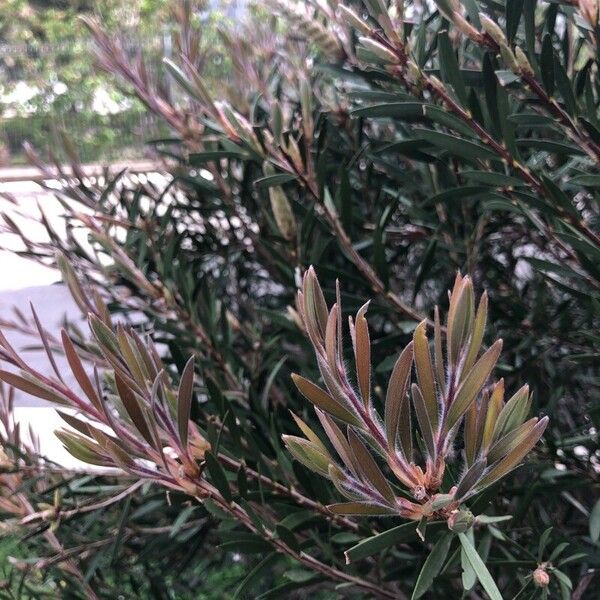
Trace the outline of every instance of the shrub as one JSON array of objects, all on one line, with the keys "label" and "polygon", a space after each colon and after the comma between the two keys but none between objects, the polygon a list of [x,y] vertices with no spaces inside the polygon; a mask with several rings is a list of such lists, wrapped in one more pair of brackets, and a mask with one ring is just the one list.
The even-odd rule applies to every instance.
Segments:
[{"label": "shrub", "polygon": [[[147,79],[142,61],[131,63],[117,41],[92,20],[87,23],[97,43],[99,63],[169,125],[173,137],[152,142],[163,153],[170,177],[133,179],[119,173],[92,181],[79,174],[77,161],[60,172],[66,227],[63,235],[47,225],[48,241],[33,241],[8,218],[6,226],[23,239],[26,257],[59,266],[75,300],[89,319],[91,338],[69,326],[56,341],[35,320],[19,324],[36,330],[48,352],[63,351],[81,390],[31,369],[4,338],[2,354],[22,372],[0,374],[7,384],[79,412],[63,415],[70,428],[58,434],[69,451],[85,462],[119,470],[102,477],[96,502],[111,507],[98,515],[103,532],[78,527],[78,495],[67,483],[47,518],[73,546],[115,530],[114,544],[99,544],[95,555],[72,553],[98,597],[110,597],[118,589],[143,598],[152,593],[123,578],[123,566],[138,570],[164,596],[193,597],[204,560],[216,564],[232,553],[242,556],[246,576],[228,591],[230,596],[270,598],[296,592],[359,597],[453,597],[482,590],[490,597],[591,597],[600,519],[597,497],[597,409],[590,404],[597,390],[598,256],[597,196],[600,137],[598,130],[597,7],[532,1],[491,4],[440,2],[436,8],[375,0],[349,6],[278,1],[256,10],[248,22],[222,34],[232,67],[229,99],[214,99],[197,64],[198,39],[185,2],[179,14],[178,61],[165,61],[165,75],[177,81],[182,93],[173,101]],[[144,510],[160,516],[161,531],[146,532],[135,524]],[[342,338],[343,307],[357,316],[350,323],[353,356]],[[69,589],[80,590],[81,579],[71,576]],[[50,179],[55,171],[37,161]],[[183,575],[172,579],[174,563]],[[494,367],[502,379],[492,384]]]}]

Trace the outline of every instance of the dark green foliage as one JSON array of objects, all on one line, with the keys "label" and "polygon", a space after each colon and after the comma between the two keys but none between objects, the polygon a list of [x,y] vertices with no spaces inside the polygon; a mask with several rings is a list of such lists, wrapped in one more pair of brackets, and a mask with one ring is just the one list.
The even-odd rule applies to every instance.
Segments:
[{"label": "dark green foliage", "polygon": [[[263,14],[236,34],[223,34],[235,73],[228,103],[210,96],[188,42],[175,61],[182,99],[174,104],[143,78],[142,68],[125,60],[98,25],[91,23],[101,63],[168,124],[173,134],[152,144],[168,159],[172,179],[146,181],[115,174],[96,184],[76,179],[63,184],[68,232],[46,243],[29,241],[24,256],[52,263],[57,245],[72,265],[61,270],[84,312],[103,313],[89,287],[98,289],[115,321],[130,320],[160,344],[170,389],[176,390],[189,355],[195,355],[196,377],[191,419],[212,448],[212,458],[197,463],[203,479],[222,492],[188,513],[189,498],[168,498],[155,486],[156,505],[136,491],[129,506],[150,507],[177,532],[159,547],[176,562],[176,541],[186,530],[182,518],[206,520],[205,537],[193,537],[177,585],[191,586],[197,565],[242,552],[246,573],[229,591],[232,596],[240,586],[247,597],[281,597],[297,590],[319,588],[325,596],[394,597],[455,597],[462,588],[501,597],[566,597],[579,586],[579,598],[593,598],[595,583],[588,572],[598,568],[598,445],[600,238],[598,211],[599,185],[597,25],[571,4],[525,2],[490,4],[439,2],[441,14],[424,12],[419,24],[401,20],[384,2],[352,3],[358,14],[323,13],[287,2],[272,2],[282,20]],[[337,490],[289,456],[280,436],[298,434],[303,422],[316,431],[321,426],[310,405],[291,385],[291,372],[325,387],[294,306],[301,274],[313,264],[328,307],[336,301],[336,279],[340,279],[344,321],[370,298],[371,402],[382,415],[386,388],[399,351],[409,343],[420,320],[448,307],[447,293],[459,271],[469,274],[477,297],[487,290],[490,312],[483,347],[502,337],[504,350],[497,371],[509,391],[530,384],[532,415],[551,417],[543,439],[517,471],[465,502],[478,521],[463,533],[460,520],[448,547],[446,524],[332,516],[323,505],[341,502]],[[81,556],[82,571],[91,570],[94,583],[114,576],[112,547],[95,560]],[[101,534],[63,522],[56,535],[93,541]],[[150,569],[152,553],[139,550],[126,556],[141,569]],[[71,331],[82,352],[98,357],[98,344]],[[102,513],[113,528],[131,521],[121,509]],[[442,489],[447,492],[464,474],[446,469]],[[93,253],[73,233],[76,227],[86,230]],[[179,41],[194,39],[183,18]],[[94,330],[100,345],[110,348],[111,337]],[[309,566],[296,549],[328,568]],[[419,575],[426,560],[438,576]],[[432,441],[415,436],[416,453]],[[323,302],[317,299],[315,311],[323,321]]]}]

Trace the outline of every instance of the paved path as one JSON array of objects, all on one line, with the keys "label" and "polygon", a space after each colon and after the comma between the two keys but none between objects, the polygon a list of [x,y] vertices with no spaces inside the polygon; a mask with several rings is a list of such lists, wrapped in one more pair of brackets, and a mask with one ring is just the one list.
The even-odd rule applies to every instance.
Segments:
[{"label": "paved path", "polygon": [[[72,322],[83,322],[82,318],[65,285],[55,285],[34,287],[0,293],[0,320],[14,320],[14,306],[18,306],[20,310],[30,315],[29,302],[32,302],[41,321],[46,328],[57,336],[66,316]],[[70,468],[83,468],[87,470],[87,466],[71,457],[56,437],[54,431],[66,425],[49,403],[36,399],[17,391],[15,397],[15,418],[26,432],[30,426],[39,441],[42,454],[56,462]],[[39,340],[9,329],[3,329],[5,335],[25,360],[39,371],[50,374],[51,369],[44,351],[39,348],[40,344]],[[64,357],[57,353],[55,357],[58,367],[66,382],[76,386],[76,382],[70,373]],[[11,366],[1,363],[2,368],[14,370]]]},{"label": "paved path", "polygon": [[[20,167],[10,167],[0,168],[0,182],[4,183],[17,182],[39,182],[47,179],[40,171],[37,167],[27,166]],[[163,170],[157,161],[147,160],[134,160],[121,163],[112,163],[108,165],[111,173],[116,174],[126,168],[128,172],[134,174],[161,171]],[[80,166],[83,174],[90,177],[103,175],[105,171],[105,166],[98,164],[84,164]],[[70,167],[62,167],[66,173],[71,173]],[[56,169],[50,168],[51,172],[56,172]]]},{"label": "paved path", "polygon": [[[46,329],[58,336],[65,318],[71,321],[83,319],[65,286],[55,282],[60,281],[60,274],[54,269],[48,268],[16,255],[11,250],[23,249],[22,243],[13,235],[0,230],[0,322],[14,320],[14,305],[29,317],[30,313],[29,302],[33,303],[41,322]],[[38,214],[38,203],[42,206],[49,221],[57,231],[64,231],[64,223],[61,217],[63,209],[55,197],[39,185],[40,178],[38,169],[25,167],[17,169],[0,169],[0,214],[7,213],[27,234],[30,239],[47,239],[44,229],[29,217]],[[54,434],[55,429],[66,426],[54,409],[47,403],[17,392],[15,414],[17,420],[26,428],[30,425],[40,441],[42,454],[67,467],[85,467],[88,471],[90,467],[73,459],[64,449]],[[51,368],[38,339],[3,328],[6,336],[23,357],[40,371],[51,375]],[[109,165],[111,172],[116,174],[126,166],[132,174],[146,174],[150,178],[165,182],[155,162],[140,161]],[[55,359],[66,382],[77,387],[64,358],[58,353]],[[82,168],[87,175],[94,176],[102,174],[102,168],[97,165],[86,165]],[[2,193],[12,197],[16,204],[2,197]],[[2,369],[12,369],[7,364],[0,363]]]}]

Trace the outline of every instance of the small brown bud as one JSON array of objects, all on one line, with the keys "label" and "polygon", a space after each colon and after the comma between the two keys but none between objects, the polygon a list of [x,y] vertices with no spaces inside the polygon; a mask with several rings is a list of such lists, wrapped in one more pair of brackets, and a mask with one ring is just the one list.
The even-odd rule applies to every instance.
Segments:
[{"label": "small brown bud", "polygon": [[520,68],[515,56],[509,46],[505,44],[500,44],[500,52],[503,60],[506,65],[513,73],[518,74],[520,70]]},{"label": "small brown bud", "polygon": [[351,9],[343,5],[339,6],[340,13],[343,19],[350,25],[365,35],[370,36],[373,32],[372,28]]},{"label": "small brown bud", "polygon": [[520,71],[526,74],[533,74],[533,69],[526,55],[520,47],[516,45],[515,51],[515,55]]},{"label": "small brown bud", "polygon": [[458,12],[454,12],[452,20],[457,29],[459,30],[472,40],[479,43],[483,35],[470,23]]},{"label": "small brown bud", "polygon": [[550,582],[550,577],[548,573],[544,568],[540,566],[533,573],[533,579],[534,583],[537,587],[544,588],[548,586]]},{"label": "small brown bud", "polygon": [[500,27],[491,19],[484,14],[480,13],[479,17],[484,30],[498,45],[507,44],[507,41],[504,33]]},{"label": "small brown bud", "polygon": [[270,203],[277,226],[283,238],[289,241],[293,240],[296,235],[296,223],[293,211],[289,201],[283,190],[280,186],[271,186],[269,190]]},{"label": "small brown bud", "polygon": [[364,48],[382,60],[387,63],[397,64],[399,61],[397,56],[390,50],[387,47],[380,43],[367,37],[359,37],[359,41]]},{"label": "small brown bud", "polygon": [[416,63],[411,60],[407,61],[407,68],[408,78],[410,82],[415,84],[419,83],[422,76],[422,73]]}]

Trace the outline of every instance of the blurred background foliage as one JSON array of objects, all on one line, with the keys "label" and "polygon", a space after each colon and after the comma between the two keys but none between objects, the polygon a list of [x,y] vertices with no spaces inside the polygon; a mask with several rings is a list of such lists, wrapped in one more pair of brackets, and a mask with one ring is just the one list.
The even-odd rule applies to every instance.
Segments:
[{"label": "blurred background foliage", "polygon": [[[125,3],[120,0],[35,2],[27,0],[7,0],[0,5],[0,166],[26,164],[27,160],[22,151],[23,142],[28,141],[41,151],[59,147],[57,131],[62,128],[77,140],[81,159],[86,162],[129,158],[138,159],[151,155],[143,143],[151,136],[159,137],[166,132],[159,121],[145,111],[140,102],[116,87],[106,76],[94,68],[93,49],[90,38],[79,20],[81,16],[96,16],[126,42],[127,49],[132,58],[143,50],[148,70],[159,74],[162,57],[171,53],[170,42],[174,21],[171,11],[173,4],[163,0],[139,0]],[[218,87],[224,59],[216,34],[216,27],[236,17],[238,2],[224,1],[199,3],[194,16],[197,25],[204,29],[207,51],[207,76],[214,76],[213,86]]]},{"label": "blurred background foliage", "polygon": [[[301,271],[313,264],[330,303],[339,278],[345,310],[352,315],[369,297],[375,402],[379,404],[398,351],[410,340],[418,318],[446,305],[457,269],[470,274],[477,294],[489,293],[490,321],[485,344],[501,336],[505,346],[497,371],[511,391],[528,382],[533,394],[532,413],[551,416],[544,438],[524,466],[470,504],[475,513],[512,516],[511,522],[478,527],[476,545],[505,597],[594,598],[600,557],[599,459],[599,244],[598,25],[570,2],[465,2],[467,19],[480,30],[479,9],[499,24],[509,46],[527,49],[528,70],[515,65],[490,34],[471,40],[451,18],[456,5],[407,3],[398,46],[408,46],[414,70],[394,58],[394,48],[362,2],[351,3],[383,48],[358,40],[335,3],[268,2],[219,35],[230,70],[215,93],[211,71],[204,77],[197,29],[179,15],[169,76],[178,84],[174,96],[160,82],[167,72],[145,81],[142,68],[109,36],[94,28],[102,68],[168,127],[168,135],[148,142],[170,176],[157,179],[110,173],[94,181],[77,175],[77,158],[61,180],[66,230],[49,229],[46,242],[34,241],[7,222],[6,227],[25,241],[22,255],[52,265],[59,247],[84,285],[98,288],[113,314],[150,334],[163,350],[169,375],[177,380],[190,353],[196,355],[198,394],[191,416],[212,443],[244,466],[226,472],[237,499],[259,507],[254,517],[335,567],[372,581],[398,595],[410,592],[439,532],[421,542],[413,531],[402,530],[348,567],[342,554],[363,539],[402,524],[402,520],[357,520],[343,526],[298,505],[297,500],[246,475],[251,470],[323,504],[340,500],[330,485],[288,457],[280,435],[299,433],[289,415],[291,410],[316,427],[313,413],[289,383],[292,371],[317,381],[318,371],[293,309]],[[222,584],[224,597],[272,598],[284,596],[370,597],[344,582],[335,589],[322,576],[268,551],[265,544],[211,505],[189,505],[189,499],[146,485],[106,508],[59,523],[57,533],[65,549],[98,543],[92,555],[75,551],[83,575],[99,596],[186,598]],[[37,502],[52,503],[53,486],[61,489],[63,505],[76,507],[88,497],[108,498],[132,482],[76,476],[43,485]],[[82,597],[80,579],[65,574],[57,564],[38,563],[31,569],[6,566],[10,598],[21,579],[64,587],[65,597]],[[449,546],[428,593],[435,598],[460,597],[470,580],[458,545]],[[535,588],[531,576],[539,563],[551,561],[550,588]],[[50,552],[30,530],[26,538],[37,557]],[[70,331],[79,348],[96,351],[81,332]]]}]

